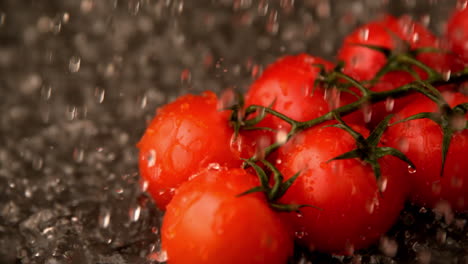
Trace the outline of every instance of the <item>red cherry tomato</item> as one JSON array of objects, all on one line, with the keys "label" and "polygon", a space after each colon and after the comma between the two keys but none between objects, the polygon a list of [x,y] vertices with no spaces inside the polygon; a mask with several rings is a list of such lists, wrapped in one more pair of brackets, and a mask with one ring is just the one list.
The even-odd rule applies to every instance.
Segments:
[{"label": "red cherry tomato", "polygon": [[[288,56],[284,57],[268,67],[263,73],[260,78],[256,80],[250,88],[246,96],[246,105],[256,105],[269,106],[273,109],[293,119],[300,121],[306,121],[323,115],[335,108],[351,102],[356,99],[350,95],[345,93],[339,93],[336,89],[325,90],[322,86],[317,86],[314,90],[314,83],[320,71],[316,64],[320,64],[327,70],[331,70],[333,66],[331,63],[320,58],[314,57],[305,54],[301,54],[296,56]],[[289,125],[280,119],[271,115],[267,115],[259,125],[280,130],[289,131]],[[361,119],[358,115],[354,120]]]},{"label": "red cherry tomato", "polygon": [[205,170],[190,181],[183,184],[177,191],[173,199],[169,204],[162,224],[162,246],[167,252],[168,264],[189,263],[197,264],[201,263],[208,264],[267,263],[273,263],[284,264],[292,254],[293,248],[292,238],[279,216],[269,207],[263,194],[255,193],[239,197],[237,195],[257,185],[256,176],[252,175],[241,169]]},{"label": "red cherry tomato", "polygon": [[[388,144],[401,150],[416,166],[416,170],[411,170],[405,173],[412,183],[411,199],[419,205],[434,207],[439,202],[443,200],[449,202],[454,209],[461,211],[468,211],[468,164],[466,154],[468,147],[468,129],[454,134],[447,154],[443,176],[442,178],[440,174],[442,159],[442,131],[439,125],[433,121],[428,119],[419,119],[396,124],[392,126],[388,129]],[[398,112],[393,121],[397,121],[422,112],[438,112],[438,107],[434,102],[422,96]],[[445,92],[444,97],[452,107],[461,103],[468,102],[468,97],[458,93]],[[454,120],[454,125],[463,126],[466,122],[467,114],[464,119]]]},{"label": "red cherry tomato", "polygon": [[[301,214],[291,213],[287,215],[299,242],[307,247],[323,252],[339,254],[352,254],[353,250],[361,249],[377,241],[391,226],[397,218],[403,206],[407,193],[404,181],[404,173],[407,169],[406,164],[394,157],[386,156],[379,160],[382,174],[381,180],[377,182],[371,167],[356,159],[337,160],[327,163],[327,161],[355,148],[357,143],[347,132],[339,128],[321,125],[305,131],[297,135],[289,142],[279,149],[277,160],[277,167],[283,173],[285,178],[289,178],[299,171],[300,175],[281,199],[281,202],[291,204],[307,204],[321,207],[321,211],[314,208],[303,207]],[[366,137],[369,131],[359,126],[351,126]],[[379,193],[379,184],[383,192]]]},{"label": "red cherry tomato", "polygon": [[195,173],[211,164],[217,166],[238,167],[242,164],[241,157],[247,158],[254,154],[253,150],[249,152],[250,144],[245,143],[248,139],[241,134],[234,143],[234,131],[228,124],[229,111],[219,111],[217,105],[218,101],[215,94],[211,92],[206,92],[201,96],[189,95],[183,96],[159,109],[156,116],[147,129],[138,145],[140,151],[139,158],[139,165],[141,176],[148,185],[148,191],[152,196],[159,208],[163,210],[171,199],[177,187]]},{"label": "red cherry tomato", "polygon": [[461,56],[465,63],[468,63],[468,10],[467,6],[466,1],[459,1],[461,2],[459,6],[454,12],[448,21],[447,26],[446,33],[446,37],[448,41],[451,50],[455,53]]}]

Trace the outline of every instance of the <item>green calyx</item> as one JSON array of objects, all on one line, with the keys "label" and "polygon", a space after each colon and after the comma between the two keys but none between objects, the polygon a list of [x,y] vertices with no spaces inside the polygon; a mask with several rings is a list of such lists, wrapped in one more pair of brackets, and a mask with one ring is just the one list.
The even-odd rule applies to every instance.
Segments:
[{"label": "green calyx", "polygon": [[299,211],[300,208],[306,207],[310,207],[322,210],[319,208],[311,205],[301,204],[286,204],[278,203],[278,201],[286,192],[297,178],[299,176],[300,172],[297,173],[287,180],[284,180],[283,176],[276,167],[266,160],[261,160],[262,163],[270,170],[273,177],[273,185],[270,184],[270,178],[265,171],[265,170],[255,163],[251,161],[244,159],[245,162],[255,170],[260,182],[260,186],[254,187],[238,195],[241,196],[256,192],[261,192],[265,193],[267,199],[271,207],[276,210],[281,211],[285,211],[289,212],[294,211]]},{"label": "green calyx", "polygon": [[468,123],[465,117],[468,111],[468,103],[463,103],[456,106],[452,108],[440,97],[437,101],[440,110],[438,113],[430,112],[425,112],[419,113],[398,121],[390,125],[392,125],[413,120],[422,119],[429,119],[438,124],[442,131],[442,142],[441,165],[440,176],[442,177],[444,173],[446,159],[449,148],[454,134],[461,131],[468,129]]},{"label": "green calyx", "polygon": [[371,166],[374,172],[374,175],[378,181],[381,177],[381,172],[380,165],[378,161],[381,158],[388,155],[394,156],[405,162],[415,169],[415,166],[404,154],[395,148],[378,146],[381,138],[388,125],[392,115],[387,116],[384,120],[380,122],[370,135],[366,138],[361,134],[354,130],[341,119],[338,114],[334,116],[339,123],[331,126],[343,129],[351,135],[356,140],[356,149],[346,152],[326,162],[331,162],[337,160],[349,159],[354,158],[358,158]]}]

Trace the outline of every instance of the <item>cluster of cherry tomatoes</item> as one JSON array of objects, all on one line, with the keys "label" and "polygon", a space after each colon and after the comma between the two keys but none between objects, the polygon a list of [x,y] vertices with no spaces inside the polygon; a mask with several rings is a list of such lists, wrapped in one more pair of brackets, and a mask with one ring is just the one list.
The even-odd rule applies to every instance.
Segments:
[{"label": "cluster of cherry tomatoes", "polygon": [[[346,37],[336,59],[344,63],[336,65],[323,59],[305,54],[283,57],[268,67],[251,86],[245,97],[245,103],[228,108],[212,91],[199,95],[186,95],[160,108],[138,145],[140,152],[139,165],[143,184],[161,210],[165,211],[161,234],[162,246],[167,253],[169,263],[286,263],[293,253],[294,241],[312,250],[335,254],[351,254],[376,242],[394,223],[408,198],[416,204],[429,207],[446,206],[460,212],[468,211],[468,135],[467,124],[468,98],[463,92],[464,82],[449,82],[456,72],[468,75],[468,8],[461,6],[455,10],[448,23],[446,35],[439,39],[421,25],[407,17],[396,18],[389,15],[362,26]],[[412,83],[427,88],[426,92],[419,93],[399,88]],[[333,118],[319,119],[336,110]],[[352,107],[359,98],[367,103]],[[328,72],[340,77],[333,82]]]}]

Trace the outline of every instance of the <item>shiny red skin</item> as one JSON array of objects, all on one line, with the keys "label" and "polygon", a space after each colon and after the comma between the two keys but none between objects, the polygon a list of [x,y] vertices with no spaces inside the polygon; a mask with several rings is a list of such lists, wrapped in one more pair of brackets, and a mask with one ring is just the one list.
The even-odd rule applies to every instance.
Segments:
[{"label": "shiny red skin", "polygon": [[258,193],[235,197],[239,194],[253,187],[258,185],[257,177],[241,169],[235,169],[229,170],[222,168],[218,170],[205,170],[188,182],[184,183],[177,191],[173,199],[169,204],[163,222],[161,236],[163,249],[167,251],[168,263],[173,264],[187,263],[196,264],[231,264],[245,263],[250,264],[276,263],[285,264],[293,252],[293,239],[278,213],[272,210],[267,203],[264,194]]},{"label": "shiny red skin", "polygon": [[149,192],[160,209],[164,210],[167,204],[171,199],[176,189],[191,176],[211,164],[230,167],[238,167],[242,164],[241,157],[247,158],[253,155],[254,147],[248,142],[248,138],[241,135],[236,142],[232,143],[234,130],[228,124],[229,111],[218,111],[218,101],[216,95],[211,92],[205,92],[202,96],[192,95],[185,95],[157,110],[157,114],[148,127],[138,145],[139,151],[139,167],[143,182],[147,182]]},{"label": "shiny red skin", "polygon": [[457,8],[453,13],[447,23],[446,34],[446,38],[452,51],[462,57],[465,63],[468,64],[468,8],[466,4],[461,4],[460,8]]},{"label": "shiny red skin", "polygon": [[[446,159],[443,177],[440,177],[441,161],[442,131],[438,124],[428,119],[419,119],[393,125],[387,131],[389,145],[401,150],[416,166],[416,172],[411,170],[406,172],[408,179],[412,182],[411,198],[415,203],[424,206],[435,207],[437,203],[443,200],[448,201],[452,208],[458,211],[468,211],[468,160],[466,155],[468,148],[468,130],[455,133],[453,136]],[[397,114],[392,122],[394,122],[418,113],[425,112],[437,112],[438,108],[436,104],[427,98],[420,96],[417,100],[408,105],[399,112]],[[445,92],[444,97],[452,107],[463,102],[468,102],[468,97],[458,93]]]},{"label": "shiny red skin", "polygon": [[[300,121],[306,121],[323,115],[335,108],[352,102],[356,99],[349,94],[333,92],[329,89],[326,100],[324,88],[318,85],[314,91],[314,83],[319,73],[319,68],[313,64],[321,64],[328,70],[332,69],[333,65],[329,62],[322,59],[304,54],[293,56],[286,56],[280,59],[268,67],[263,73],[252,85],[246,95],[246,106],[256,104],[254,105],[271,106],[275,110],[293,119]],[[275,129],[288,131],[290,125],[280,119],[271,115],[267,115],[259,125],[269,127]],[[345,119],[352,122],[360,119],[360,116],[351,115]]]},{"label": "shiny red skin", "polygon": [[[337,160],[327,163],[327,161],[356,147],[354,139],[342,129],[334,127],[328,127],[324,124],[305,131],[297,135],[289,142],[278,150],[277,167],[284,175],[286,179],[301,171],[300,175],[281,199],[282,203],[307,204],[317,206],[323,210],[305,207],[301,209],[301,214],[291,213],[286,216],[296,234],[298,242],[311,249],[334,254],[352,254],[354,250],[362,249],[377,241],[392,225],[397,218],[403,206],[407,193],[404,175],[407,165],[403,162],[393,157],[386,156],[378,160],[381,166],[382,176],[381,181],[377,182],[371,167],[356,159]],[[368,132],[365,128],[358,126],[352,127],[364,136],[368,136]],[[382,185],[382,194],[379,194],[378,184]]]}]

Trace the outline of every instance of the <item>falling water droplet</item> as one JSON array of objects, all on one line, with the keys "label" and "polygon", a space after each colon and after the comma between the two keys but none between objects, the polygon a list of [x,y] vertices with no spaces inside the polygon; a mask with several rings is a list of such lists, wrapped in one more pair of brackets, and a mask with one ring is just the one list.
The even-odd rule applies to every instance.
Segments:
[{"label": "falling water droplet", "polygon": [[129,217],[132,222],[137,222],[139,220],[141,212],[141,207],[138,205],[133,208],[130,208],[129,213]]},{"label": "falling water droplet", "polygon": [[361,41],[367,41],[369,37],[369,30],[368,28],[364,28],[360,30],[359,33],[359,37]]},{"label": "falling water droplet", "polygon": [[288,132],[285,130],[279,130],[276,134],[276,142],[281,145],[285,144],[287,142],[288,138]]},{"label": "falling water droplet", "polygon": [[449,80],[451,76],[451,71],[449,70],[445,70],[447,71],[442,72],[442,76],[445,81],[448,81]]},{"label": "falling water droplet", "polygon": [[138,0],[130,0],[128,3],[128,8],[129,12],[133,15],[137,15],[139,11],[140,7],[140,1]]},{"label": "falling water droplet", "polygon": [[98,221],[100,227],[105,228],[107,228],[108,227],[110,223],[111,213],[109,209],[105,208],[101,208],[101,209]]},{"label": "falling water droplet", "polygon": [[385,103],[385,107],[387,112],[392,112],[394,108],[395,100],[392,98],[390,97],[386,99]]},{"label": "falling water droplet", "polygon": [[81,62],[81,58],[76,56],[72,56],[69,61],[69,68],[70,72],[75,73],[79,71],[80,69]]},{"label": "falling water droplet", "polygon": [[98,103],[103,103],[103,102],[105,98],[105,90],[99,87],[97,87],[95,88],[95,92],[94,94]]}]

